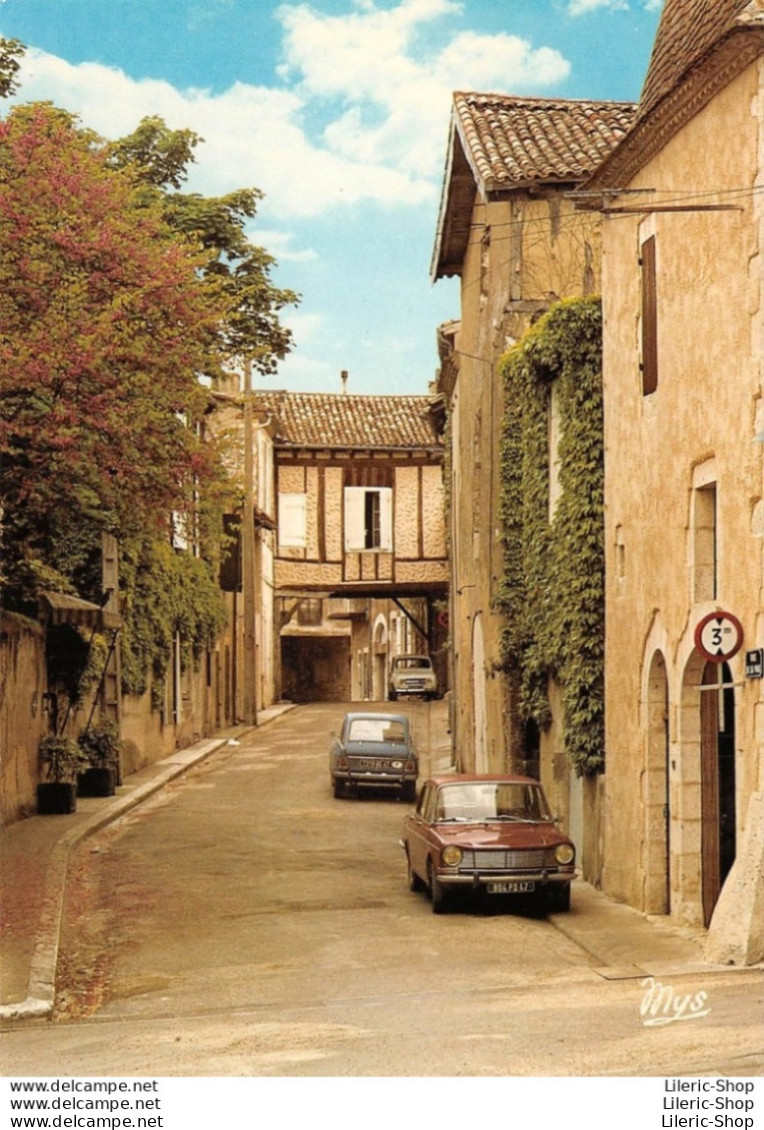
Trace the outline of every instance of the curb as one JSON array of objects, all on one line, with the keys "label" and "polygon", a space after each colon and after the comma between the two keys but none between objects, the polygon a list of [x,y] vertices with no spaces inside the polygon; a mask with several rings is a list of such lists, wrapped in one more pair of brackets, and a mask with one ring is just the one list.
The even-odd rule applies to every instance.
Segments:
[{"label": "curb", "polygon": [[[196,743],[156,763],[161,768],[156,775],[127,795],[118,797],[86,821],[62,836],[53,847],[46,874],[42,907],[30,969],[27,996],[22,1002],[0,1005],[0,1021],[50,1018],[55,1002],[55,985],[69,856],[73,848],[148,799],[191,768],[199,764],[230,741],[231,737],[223,736]],[[257,726],[237,732],[236,743],[292,709],[290,704],[257,722]]]}]

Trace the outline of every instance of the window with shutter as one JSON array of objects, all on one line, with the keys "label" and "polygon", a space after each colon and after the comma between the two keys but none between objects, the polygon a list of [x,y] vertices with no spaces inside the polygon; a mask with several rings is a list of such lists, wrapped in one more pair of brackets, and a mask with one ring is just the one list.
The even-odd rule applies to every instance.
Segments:
[{"label": "window with shutter", "polygon": [[345,487],[345,551],[350,552],[379,551],[392,552],[392,489],[386,488]]},{"label": "window with shutter", "polygon": [[641,322],[642,356],[641,365],[643,395],[648,395],[656,391],[658,384],[657,315],[656,260],[656,243],[655,236],[651,236],[641,244],[642,299]]}]

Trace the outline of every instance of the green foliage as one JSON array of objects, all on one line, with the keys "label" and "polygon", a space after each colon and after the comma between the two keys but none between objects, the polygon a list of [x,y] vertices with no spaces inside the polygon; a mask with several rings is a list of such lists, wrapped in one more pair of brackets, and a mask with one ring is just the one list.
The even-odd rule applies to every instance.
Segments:
[{"label": "green foliage", "polygon": [[42,738],[39,748],[39,758],[45,774],[45,780],[54,783],[62,783],[71,784],[76,782],[78,773],[87,767],[87,762],[80,747],[73,739],[57,735],[48,735]]},{"label": "green foliage", "polygon": [[188,554],[175,552],[169,544],[156,540],[146,539],[125,547],[121,563],[122,611],[124,624],[121,636],[122,682],[124,692],[141,695],[151,686],[154,706],[161,706],[165,677],[172,658],[174,639],[178,634],[181,644],[181,661],[184,669],[199,660],[205,648],[212,646],[226,619],[225,603],[207,563]]},{"label": "green foliage", "polygon": [[[71,550],[85,532],[97,546],[101,529],[114,532],[120,540],[166,522],[169,511],[187,511],[204,486],[221,475],[213,447],[202,442],[193,424],[203,416],[208,399],[197,374],[217,371],[220,360],[216,329],[229,311],[227,297],[197,274],[204,261],[166,225],[160,208],[138,205],[130,178],[107,168],[90,132],[79,129],[71,115],[48,105],[16,106],[0,125],[0,499],[4,512],[2,556],[6,573],[6,603],[23,608],[27,563],[42,562],[73,578],[56,558],[65,540]],[[87,548],[79,545],[77,568],[86,567]]]},{"label": "green foliage", "polygon": [[87,765],[93,767],[117,769],[119,764],[120,742],[118,727],[115,721],[107,720],[95,726],[91,726],[81,733],[78,739],[78,744]]},{"label": "green foliage", "polygon": [[[560,684],[564,708],[564,737],[567,754],[578,776],[600,771],[604,763],[604,631],[603,438],[601,360],[601,306],[597,298],[567,300],[553,307],[504,358],[502,365],[506,397],[501,456],[502,497],[500,506],[505,569],[498,603],[504,615],[503,658],[505,669],[519,678],[521,722],[532,719],[544,730],[552,723],[547,690],[550,677]],[[549,423],[552,381],[556,389],[560,438],[558,451],[560,496],[551,522],[549,510]]]},{"label": "green foliage", "polygon": [[[100,678],[107,652],[104,638],[84,629],[66,624],[48,627],[46,641],[47,679],[49,687],[59,696],[65,697],[66,703],[77,706],[87,692],[95,687]],[[66,710],[65,704],[61,703],[60,708]]]},{"label": "green foliage", "polygon": [[218,198],[177,191],[186,180],[188,164],[194,160],[193,151],[202,139],[191,130],[171,130],[160,117],[144,118],[132,135],[106,146],[108,166],[122,170],[131,178],[143,200],[157,202],[170,229],[202,252],[201,277],[225,296],[228,312],[218,325],[218,344],[223,356],[247,358],[261,374],[273,374],[277,364],[291,349],[291,332],[280,324],[279,313],[285,306],[296,304],[300,299],[292,290],[275,288],[269,276],[275,260],[262,248],[250,243],[245,226],[255,218],[262,193],[256,188],[242,188]]},{"label": "green foliage", "polygon": [[20,67],[20,61],[25,52],[24,46],[17,40],[0,37],[0,97],[9,97],[17,91],[17,78]]}]

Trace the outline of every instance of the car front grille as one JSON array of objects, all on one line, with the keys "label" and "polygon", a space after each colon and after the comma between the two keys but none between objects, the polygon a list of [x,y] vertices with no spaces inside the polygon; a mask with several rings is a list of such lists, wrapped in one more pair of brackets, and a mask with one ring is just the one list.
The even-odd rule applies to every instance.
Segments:
[{"label": "car front grille", "polygon": [[461,869],[482,871],[525,871],[556,867],[553,851],[542,849],[532,849],[528,850],[464,850]]}]

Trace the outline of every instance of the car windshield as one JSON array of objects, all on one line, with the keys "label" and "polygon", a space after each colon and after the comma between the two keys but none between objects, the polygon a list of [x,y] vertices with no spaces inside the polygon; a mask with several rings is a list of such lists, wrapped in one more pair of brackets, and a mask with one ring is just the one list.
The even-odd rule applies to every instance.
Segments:
[{"label": "car windshield", "polygon": [[425,668],[431,668],[430,658],[417,656],[410,656],[396,659],[394,665],[396,670],[418,669]]},{"label": "car windshield", "polygon": [[348,741],[356,742],[405,743],[406,738],[404,723],[399,720],[393,720],[382,718],[360,718],[351,720],[348,730]]},{"label": "car windshield", "polygon": [[438,790],[435,817],[438,821],[447,820],[475,822],[491,820],[524,821],[551,820],[552,816],[541,786],[526,782],[478,782],[443,786]]}]

